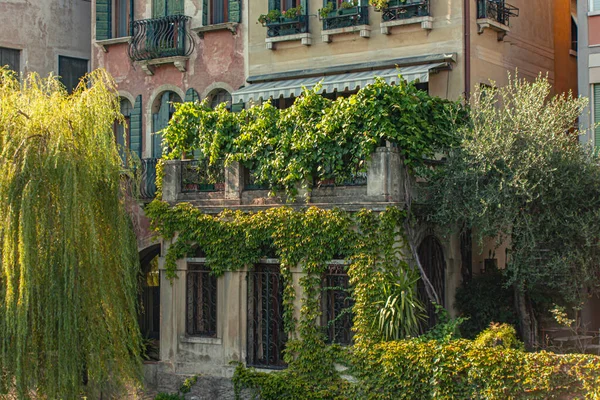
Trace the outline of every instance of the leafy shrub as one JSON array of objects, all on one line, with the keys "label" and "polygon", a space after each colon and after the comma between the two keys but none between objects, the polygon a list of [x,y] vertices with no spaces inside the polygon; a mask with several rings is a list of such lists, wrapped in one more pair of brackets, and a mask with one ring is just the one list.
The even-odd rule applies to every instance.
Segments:
[{"label": "leafy shrub", "polygon": [[176,393],[171,394],[160,392],[162,393],[158,393],[155,397],[154,400],[184,400],[185,398],[182,394],[180,397],[180,395]]},{"label": "leafy shrub", "polygon": [[514,327],[507,324],[500,324],[492,323],[489,328],[488,328],[479,334],[474,341],[474,345],[482,347],[499,347],[507,349],[514,349],[523,350],[524,346],[522,342],[518,340]]},{"label": "leafy shrub", "polygon": [[456,292],[455,305],[461,314],[468,318],[461,327],[461,333],[466,338],[473,339],[480,332],[487,328],[492,322],[501,323],[505,323],[516,326],[518,321],[516,311],[514,308],[514,297],[512,288],[505,287],[506,279],[500,271],[496,269],[475,277],[470,281],[462,285]]}]

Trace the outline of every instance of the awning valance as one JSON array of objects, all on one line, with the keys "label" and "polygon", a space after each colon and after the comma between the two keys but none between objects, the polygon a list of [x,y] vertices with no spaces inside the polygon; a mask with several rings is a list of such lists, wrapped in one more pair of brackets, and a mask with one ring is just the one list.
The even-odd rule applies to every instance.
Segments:
[{"label": "awning valance", "polygon": [[375,77],[380,77],[390,84],[398,84],[400,74],[408,82],[417,80],[428,83],[430,71],[449,66],[447,63],[435,63],[396,68],[364,71],[322,76],[309,77],[287,80],[281,80],[251,84],[233,93],[233,103],[264,100],[271,98],[279,98],[298,97],[302,92],[302,87],[313,88],[317,83],[322,82],[321,93],[331,93],[335,91],[352,91],[362,88],[374,81]]}]

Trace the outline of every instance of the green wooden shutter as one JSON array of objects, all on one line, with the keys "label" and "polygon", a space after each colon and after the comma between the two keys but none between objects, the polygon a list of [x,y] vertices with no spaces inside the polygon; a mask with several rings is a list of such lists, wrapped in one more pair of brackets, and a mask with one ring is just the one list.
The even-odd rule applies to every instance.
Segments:
[{"label": "green wooden shutter", "polygon": [[131,152],[135,154],[141,159],[142,155],[142,96],[138,95],[135,102],[130,118],[130,139],[129,148]]},{"label": "green wooden shutter", "polygon": [[153,158],[162,158],[162,134],[156,134],[166,128],[169,122],[169,104],[170,92],[164,92],[161,98],[161,103],[160,108],[158,114],[153,115],[153,131],[152,140],[153,144],[152,149]]},{"label": "green wooden shutter", "polygon": [[593,110],[594,132],[594,144],[596,147],[600,147],[600,126],[595,126],[600,123],[600,84],[593,84],[593,95],[594,105]]},{"label": "green wooden shutter", "polygon": [[199,96],[196,90],[192,88],[190,88],[186,91],[185,98],[185,102],[194,102],[199,101]]},{"label": "green wooden shutter", "polygon": [[157,18],[164,17],[166,14],[166,0],[153,0],[152,3],[152,16],[153,18]]},{"label": "green wooden shutter", "polygon": [[112,0],[96,0],[96,40],[105,40],[111,38],[111,10]]},{"label": "green wooden shutter", "polygon": [[269,11],[274,10],[280,10],[280,0],[269,0],[268,5],[269,7]]},{"label": "green wooden shutter", "polygon": [[184,15],[184,0],[168,0],[167,7],[167,14],[170,15]]},{"label": "green wooden shutter", "polygon": [[209,8],[208,4],[208,0],[203,0],[202,9],[202,22],[203,26],[207,26],[208,24],[208,8]]},{"label": "green wooden shutter", "polygon": [[231,107],[231,112],[240,112],[244,109],[244,105],[245,106],[243,102],[238,102],[240,103],[232,104]]},{"label": "green wooden shutter", "polygon": [[307,0],[301,0],[300,3],[300,4],[302,8],[302,14],[304,15],[308,15],[308,9]]},{"label": "green wooden shutter", "polygon": [[241,0],[229,0],[228,5],[228,16],[229,22],[233,22],[237,23],[241,22]]}]

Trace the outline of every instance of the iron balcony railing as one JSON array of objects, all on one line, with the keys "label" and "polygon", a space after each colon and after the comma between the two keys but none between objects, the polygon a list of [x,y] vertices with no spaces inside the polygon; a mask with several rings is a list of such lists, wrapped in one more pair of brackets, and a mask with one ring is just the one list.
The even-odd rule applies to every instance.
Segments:
[{"label": "iron balcony railing", "polygon": [[297,34],[304,33],[308,33],[308,22],[309,20],[307,15],[300,15],[293,18],[280,17],[278,20],[266,23],[267,31],[267,37],[277,37]]},{"label": "iron balcony railing", "polygon": [[504,25],[509,26],[510,17],[519,17],[519,9],[509,4],[506,4],[504,0],[478,0],[477,5],[477,18],[479,19],[488,18]]},{"label": "iron balcony railing", "polygon": [[181,190],[183,193],[190,192],[215,191],[225,191],[225,169],[223,160],[219,160],[212,165],[209,165],[207,160],[200,161],[196,160],[188,160],[182,161],[181,170]]},{"label": "iron balcony railing", "polygon": [[141,159],[141,171],[140,194],[141,199],[153,199],[156,194],[156,166],[159,159],[153,158],[147,159]]},{"label": "iron balcony railing", "polygon": [[323,30],[328,30],[363,25],[368,25],[368,6],[357,6],[349,8],[340,8],[331,12],[327,17],[323,18]]},{"label": "iron balcony railing", "polygon": [[128,54],[131,60],[136,61],[141,61],[167,57],[182,56],[189,56],[192,52],[194,48],[194,42],[189,30],[189,23],[190,17],[182,15],[172,15],[158,18],[134,21],[132,28],[132,39],[129,45]]},{"label": "iron balcony railing", "polygon": [[430,16],[430,4],[429,0],[406,0],[403,2],[400,0],[390,0],[388,7],[382,10],[382,20],[386,22],[407,19],[415,17],[426,16]]}]

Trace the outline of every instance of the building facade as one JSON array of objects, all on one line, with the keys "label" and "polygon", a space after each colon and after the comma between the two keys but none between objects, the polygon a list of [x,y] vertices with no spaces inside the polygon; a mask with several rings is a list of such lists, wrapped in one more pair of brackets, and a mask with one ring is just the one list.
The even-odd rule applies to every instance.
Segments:
[{"label": "building facade", "polygon": [[[93,67],[104,67],[115,77],[128,125],[115,128],[120,141],[142,160],[144,198],[153,198],[154,164],[162,153],[160,133],[172,116],[174,102],[208,99],[212,107],[225,101],[232,111],[270,100],[278,108],[287,108],[305,87],[311,88],[321,82],[321,94],[332,99],[354,93],[378,76],[390,83],[398,82],[398,73],[433,95],[454,100],[461,99],[479,85],[505,84],[508,72],[519,71],[519,76],[531,79],[547,73],[550,81],[561,80],[557,91],[565,91],[564,77],[574,65],[571,53],[571,30],[556,33],[555,26],[571,20],[563,15],[572,2],[559,0],[549,5],[547,0],[515,0],[512,6],[501,0],[392,0],[377,10],[365,0],[252,0],[92,0]],[[201,252],[177,262],[178,279],[169,282],[164,273],[164,255],[171,242],[153,240],[140,208],[135,209],[140,257],[147,279],[144,291],[145,314],[141,330],[160,344],[153,373],[165,372],[229,377],[233,371],[231,360],[269,369],[285,367],[280,356],[284,343],[273,334],[282,324],[279,306],[282,294],[277,259],[266,251],[261,264],[214,278],[204,266],[206,259]],[[250,211],[283,205],[282,199],[269,197],[269,190],[253,183],[251,172],[236,164],[219,170],[217,182],[202,182],[197,173],[202,166],[191,160],[168,161],[164,168],[163,199],[173,204],[189,201],[208,214],[228,208]],[[351,211],[367,208],[377,211],[393,204],[402,207],[404,199],[402,166],[397,149],[386,145],[373,154],[367,173],[343,185],[320,185],[311,189],[310,204],[327,208],[335,206]],[[433,226],[423,226],[417,234],[419,253],[435,280],[434,285],[444,305],[452,311],[455,290],[467,276],[493,266],[504,267],[506,258],[504,247],[475,248],[467,236],[441,240]],[[332,260],[328,278],[338,286],[348,285],[343,260]],[[349,326],[343,327],[338,340],[350,342]],[[303,275],[300,267],[292,271],[295,281]],[[267,316],[270,326],[255,322]],[[263,295],[279,301],[268,302]],[[324,316],[332,311],[324,307]]]},{"label": "building facade", "polygon": [[91,9],[89,1],[81,0],[54,0],[33,2],[22,0],[14,0],[0,2],[0,65],[7,66],[16,72],[24,74],[35,72],[44,77],[51,73],[60,76],[63,83],[70,91],[76,86],[83,75],[89,71],[91,51],[90,14]]}]

